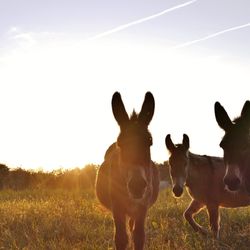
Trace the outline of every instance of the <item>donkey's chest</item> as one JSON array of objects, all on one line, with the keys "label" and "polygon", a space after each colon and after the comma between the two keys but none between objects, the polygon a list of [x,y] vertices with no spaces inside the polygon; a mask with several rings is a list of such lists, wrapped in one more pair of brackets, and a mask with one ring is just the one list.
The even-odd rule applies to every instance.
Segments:
[{"label": "donkey's chest", "polygon": [[135,218],[139,216],[144,211],[148,209],[151,199],[151,193],[149,192],[148,191],[142,199],[134,199],[130,197],[128,193],[124,190],[122,191],[125,191],[119,194],[121,195],[117,196],[116,195],[116,199],[113,199],[113,205],[114,203],[116,207],[118,206],[122,210],[130,217]]},{"label": "donkey's chest", "polygon": [[139,216],[146,210],[147,210],[149,202],[149,199],[145,198],[144,199],[138,200],[128,199],[126,208],[126,212],[129,217],[135,218]]},{"label": "donkey's chest", "polygon": [[207,185],[206,185],[203,183],[188,183],[187,189],[190,196],[194,199],[199,201],[205,204],[208,197],[209,192]]}]

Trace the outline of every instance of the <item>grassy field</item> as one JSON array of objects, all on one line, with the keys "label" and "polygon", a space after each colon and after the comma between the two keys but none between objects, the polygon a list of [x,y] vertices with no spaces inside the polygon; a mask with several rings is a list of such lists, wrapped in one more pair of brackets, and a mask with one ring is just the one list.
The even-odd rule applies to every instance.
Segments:
[{"label": "grassy field", "polygon": [[[113,249],[113,224],[112,219],[109,213],[101,207],[95,197],[94,192],[83,192],[47,191],[0,191],[0,249],[68,249],[100,250]],[[220,241],[215,240],[209,235],[205,237],[193,232],[189,225],[183,219],[182,214],[189,202],[189,197],[185,194],[184,198],[177,200],[173,198],[170,190],[162,191],[156,204],[151,208],[147,219],[146,232],[147,237],[146,244],[146,249],[155,250],[166,249],[191,249],[206,249],[210,250],[215,249],[234,249],[241,250],[250,249],[250,208],[233,209],[229,210],[225,209],[221,209],[221,237]],[[197,221],[204,226],[208,228],[208,221],[206,212],[202,211],[197,217]]]}]

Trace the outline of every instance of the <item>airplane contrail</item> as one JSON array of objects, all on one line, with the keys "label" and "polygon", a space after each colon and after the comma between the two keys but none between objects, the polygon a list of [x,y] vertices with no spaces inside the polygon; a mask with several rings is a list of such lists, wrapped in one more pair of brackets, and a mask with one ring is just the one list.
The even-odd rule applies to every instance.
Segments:
[{"label": "airplane contrail", "polygon": [[176,6],[170,8],[153,15],[128,23],[117,27],[112,29],[105,32],[100,33],[94,36],[89,38],[88,40],[93,40],[101,38],[112,34],[128,28],[130,27],[144,22],[156,18],[165,14],[181,8],[185,7],[194,3],[198,1],[199,0],[192,0]]},{"label": "airplane contrail", "polygon": [[174,46],[169,49],[170,50],[178,49],[190,46],[196,43],[197,43],[213,38],[223,34],[226,33],[237,30],[242,29],[248,27],[250,27],[250,23],[248,23],[241,25],[232,27],[215,33],[208,35],[204,37],[187,42]]}]

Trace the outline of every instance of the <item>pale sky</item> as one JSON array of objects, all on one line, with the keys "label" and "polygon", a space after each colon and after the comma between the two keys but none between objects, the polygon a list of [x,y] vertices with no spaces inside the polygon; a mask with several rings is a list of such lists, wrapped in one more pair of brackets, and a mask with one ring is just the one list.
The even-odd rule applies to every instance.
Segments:
[{"label": "pale sky", "polygon": [[116,90],[121,93],[127,112],[131,113],[134,107],[139,112],[146,91],[152,91],[156,104],[155,114],[149,128],[153,136],[152,157],[153,161],[162,162],[169,158],[164,142],[166,134],[170,133],[174,142],[181,142],[183,132],[190,136],[191,151],[198,154],[223,155],[218,145],[223,133],[215,121],[213,107],[215,101],[220,101],[232,118],[239,115],[245,100],[250,99],[250,0],[204,0],[182,1],[178,0],[160,1],[134,1],[95,0],[87,1],[73,0],[69,1],[49,0],[38,1],[26,0],[0,0],[0,7],[0,141],[0,162],[15,167],[33,168],[42,167],[46,170],[61,167],[74,167],[92,163],[100,164],[107,148],[118,136],[119,128],[112,114],[111,107],[111,96]]}]

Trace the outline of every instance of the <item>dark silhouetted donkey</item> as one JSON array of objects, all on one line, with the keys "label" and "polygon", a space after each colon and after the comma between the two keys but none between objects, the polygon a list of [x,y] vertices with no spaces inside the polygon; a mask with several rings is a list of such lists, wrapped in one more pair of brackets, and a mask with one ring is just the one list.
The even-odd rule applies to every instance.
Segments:
[{"label": "dark silhouetted donkey", "polygon": [[218,101],[215,104],[215,115],[218,125],[226,132],[220,143],[220,145],[224,152],[224,159],[226,167],[226,173],[224,178],[224,182],[228,189],[232,191],[237,191],[241,189],[246,189],[246,190],[250,196],[250,101],[246,101],[242,109],[241,116],[231,121],[227,113]]},{"label": "dark silhouetted donkey", "polygon": [[129,220],[129,226],[133,237],[134,249],[139,250],[143,250],[145,238],[144,224],[148,208],[156,201],[159,190],[159,176],[157,168],[151,160],[150,147],[152,144],[152,136],[148,130],[148,126],[153,116],[155,104],[153,96],[150,92],[146,93],[144,102],[139,114],[133,112],[129,119],[120,95],[117,91],[113,96],[112,101],[112,108],[114,116],[120,127],[120,133],[116,142],[110,146],[105,155],[105,159],[98,172],[96,183],[96,194],[101,203],[112,212],[115,226],[115,245],[117,250],[122,250],[126,249],[128,245],[127,222],[127,217]]},{"label": "dark silhouetted donkey", "polygon": [[219,238],[220,220],[219,207],[226,207],[230,208],[242,206],[246,206],[250,204],[250,197],[244,192],[233,193],[227,190],[223,182],[223,178],[226,170],[223,160],[223,158],[210,156],[193,154],[189,150],[189,137],[184,133],[182,144],[173,144],[170,135],[167,135],[165,141],[167,148],[170,153],[169,163],[170,167],[170,174],[173,186],[173,192],[176,197],[180,197],[183,192],[184,185],[186,185],[188,192],[192,199],[191,203],[184,213],[185,218],[193,228],[194,230],[205,234],[207,231],[194,221],[193,216],[206,206],[209,215],[210,225],[215,237]]}]

